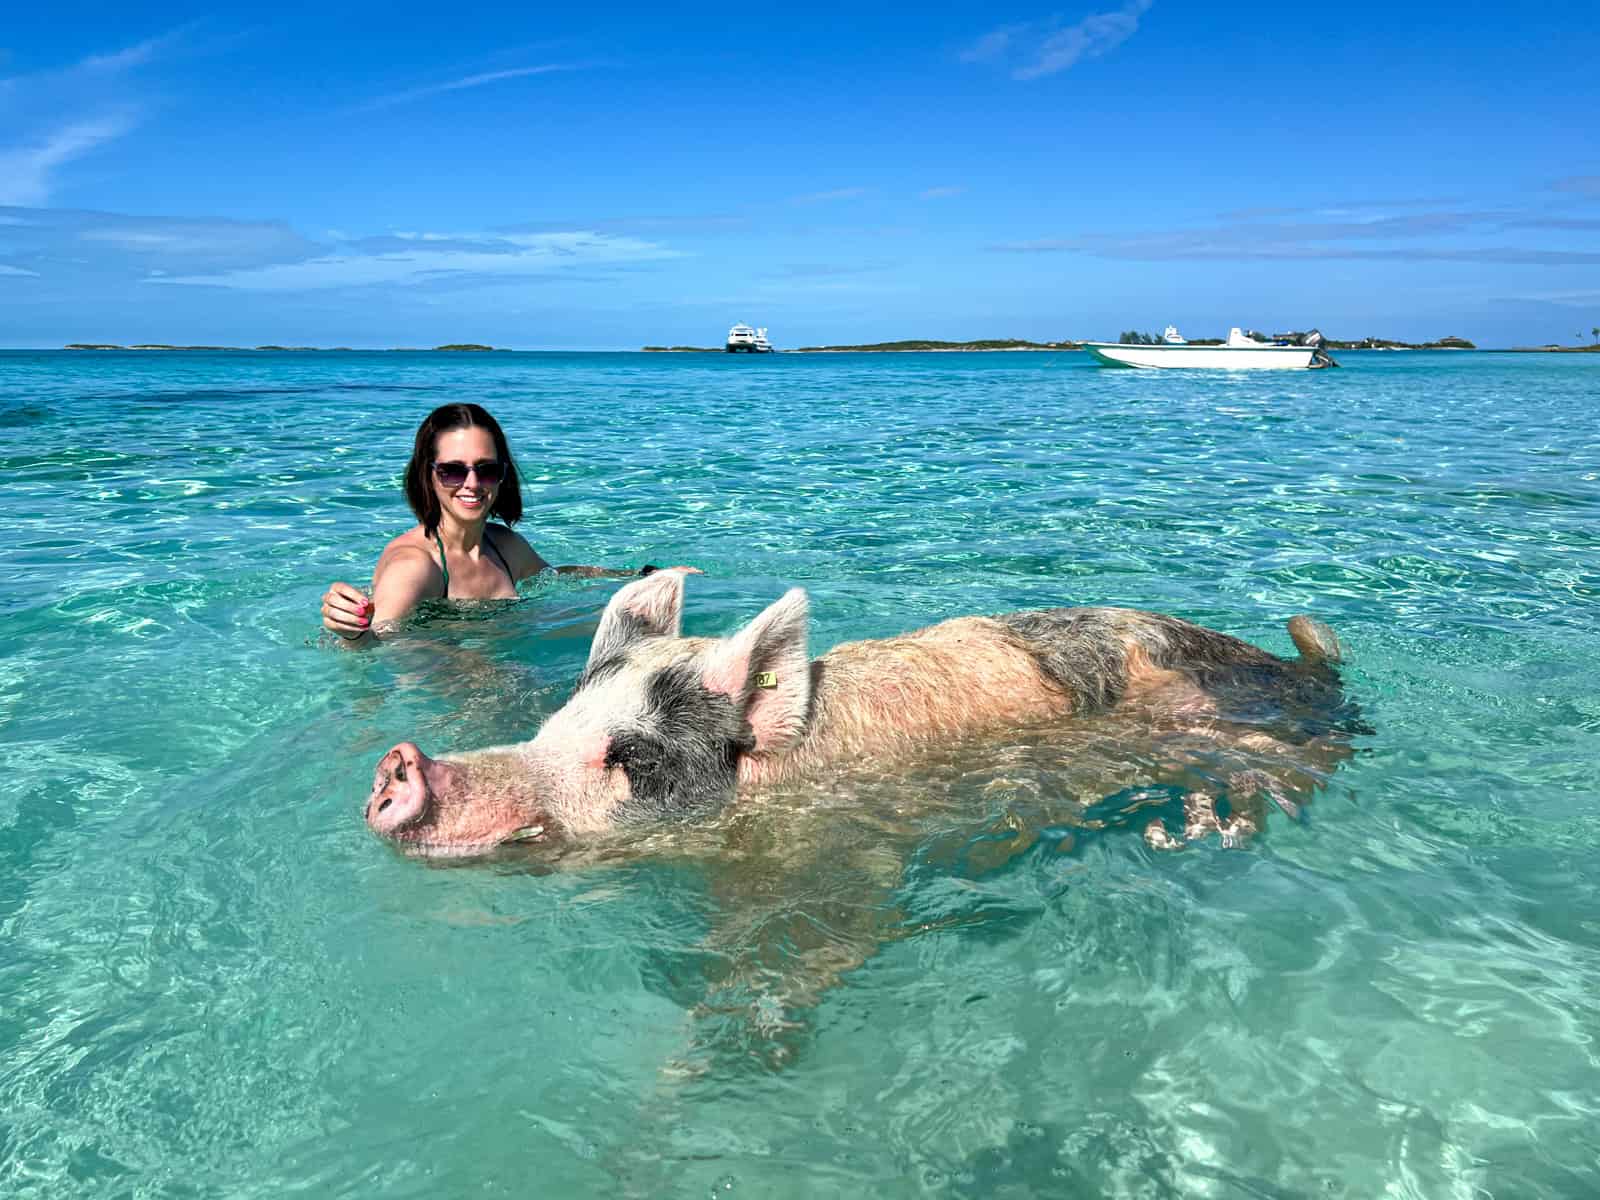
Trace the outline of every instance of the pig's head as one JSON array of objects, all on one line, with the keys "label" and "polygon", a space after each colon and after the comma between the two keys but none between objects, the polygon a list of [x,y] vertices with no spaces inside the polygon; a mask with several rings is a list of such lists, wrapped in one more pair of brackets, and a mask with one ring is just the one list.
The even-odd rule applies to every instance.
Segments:
[{"label": "pig's head", "polygon": [[488,751],[451,760],[431,758],[412,742],[400,742],[379,761],[365,815],[372,830],[410,850],[435,854],[473,854],[516,840],[540,841],[557,832],[540,807],[537,793],[518,771],[515,752]]},{"label": "pig's head", "polygon": [[684,575],[660,570],[617,591],[601,618],[586,666],[568,702],[546,722],[531,743],[443,760],[429,758],[408,742],[396,747],[380,762],[366,818],[375,832],[417,850],[473,854],[510,841],[545,841],[606,831],[622,824],[680,818],[713,811],[732,798],[744,769],[782,759],[805,734],[812,694],[811,666],[807,651],[807,603],[803,590],[792,590],[726,640],[680,637]]}]

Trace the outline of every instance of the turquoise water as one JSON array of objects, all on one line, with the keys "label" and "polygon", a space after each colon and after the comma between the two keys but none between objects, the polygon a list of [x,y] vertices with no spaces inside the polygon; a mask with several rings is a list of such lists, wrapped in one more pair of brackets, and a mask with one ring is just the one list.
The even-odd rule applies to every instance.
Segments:
[{"label": "turquoise water", "polygon": [[[0,353],[0,723],[0,1191],[9,1196],[391,1195],[1569,1197],[1600,1193],[1600,686],[1600,362],[1572,355],[1346,354],[1342,371],[1254,376],[1097,371],[1075,353],[783,356],[6,353]],[[458,398],[482,402],[505,423],[527,482],[525,534],[553,562],[692,563],[687,631],[725,634],[795,583],[812,593],[813,651],[959,614],[1071,603],[1121,603],[1181,614],[1289,653],[1283,619],[1310,610],[1336,626],[1350,650],[1346,681],[1372,727],[1297,824],[1277,812],[1250,846],[1153,853],[1101,764],[1140,764],[1136,745],[942,756],[912,777],[838,781],[803,805],[768,807],[595,861],[432,866],[397,856],[365,831],[359,812],[377,755],[402,736],[442,751],[523,739],[564,699],[612,583],[540,583],[513,603],[425,616],[407,638],[368,655],[340,652],[319,639],[317,599],[329,579],[363,580],[385,540],[410,522],[396,483],[420,416]]]}]

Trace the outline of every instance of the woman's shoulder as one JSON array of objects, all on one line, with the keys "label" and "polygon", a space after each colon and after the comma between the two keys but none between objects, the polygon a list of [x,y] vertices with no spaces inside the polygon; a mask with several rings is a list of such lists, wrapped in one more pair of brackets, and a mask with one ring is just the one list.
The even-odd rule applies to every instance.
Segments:
[{"label": "woman's shoulder", "polygon": [[485,534],[492,542],[494,548],[502,554],[515,579],[521,579],[547,568],[550,564],[544,560],[524,537],[509,527],[491,522],[485,527]]},{"label": "woman's shoulder", "polygon": [[375,573],[383,573],[388,567],[404,565],[408,572],[425,569],[424,564],[430,565],[435,572],[439,571],[437,557],[432,539],[427,536],[422,527],[418,525],[395,537],[386,545],[379,558]]}]

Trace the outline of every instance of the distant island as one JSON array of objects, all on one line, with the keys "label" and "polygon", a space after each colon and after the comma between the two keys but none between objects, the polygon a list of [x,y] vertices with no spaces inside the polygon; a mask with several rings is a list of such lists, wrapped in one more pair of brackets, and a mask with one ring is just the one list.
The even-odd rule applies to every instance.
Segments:
[{"label": "distant island", "polygon": [[[1041,343],[1022,339],[986,339],[960,342],[925,339],[911,339],[881,343],[798,347],[786,353],[999,351],[1076,351],[1082,349],[1083,340],[1065,340]],[[1354,339],[1323,339],[1326,348],[1342,350],[1475,350],[1477,346],[1465,337],[1449,336],[1432,341],[1413,342],[1377,337]],[[643,346],[644,352],[723,353],[719,347],[671,346]],[[1250,331],[1250,336],[1263,343],[1280,342],[1298,343],[1306,333],[1294,332],[1269,335]],[[1122,331],[1117,341],[1133,344],[1160,344],[1159,336],[1133,331]],[[1190,338],[1186,343],[1195,346],[1213,346],[1225,344],[1223,338]],[[1552,346],[1528,349],[1566,350],[1593,350],[1600,347],[1582,346],[1570,348]]]},{"label": "distant island", "polygon": [[801,347],[795,353],[940,351],[1023,351],[1074,350],[1082,348],[1080,342],[1068,341],[1041,343],[1020,339],[987,339],[959,342],[921,339],[869,344]]},{"label": "distant island", "polygon": [[1433,341],[1418,343],[1371,337],[1352,341],[1328,339],[1324,342],[1327,348],[1345,350],[1374,349],[1381,350],[1474,350],[1478,347],[1468,339],[1454,336],[1449,336]]},{"label": "distant island", "polygon": [[[1370,336],[1365,338],[1351,340],[1328,338],[1315,331],[1291,331],[1268,334],[1253,330],[1244,330],[1244,335],[1259,343],[1301,345],[1314,333],[1321,337],[1323,346],[1328,349],[1347,350],[1473,350],[1478,348],[1472,341],[1456,336],[1449,336],[1432,341],[1419,343]],[[1153,334],[1128,330],[1122,332],[1117,339],[1119,343],[1137,345],[1161,345],[1163,339]],[[1184,344],[1196,346],[1217,346],[1226,344],[1223,338],[1187,338]]]},{"label": "distant island", "polygon": [[[1081,343],[1071,342],[1038,343],[1019,339],[993,339],[961,342],[918,339],[883,343],[800,347],[786,352],[795,353],[942,351],[986,351],[1075,350],[1081,348]],[[643,352],[723,353],[724,349],[719,347],[670,346],[643,346]]]},{"label": "distant island", "polygon": [[[212,345],[140,344],[123,345],[117,344],[68,343],[63,349],[85,351],[201,351],[224,352],[354,352],[353,348],[346,346],[329,347],[291,346],[270,344],[251,347]],[[457,343],[437,346],[430,349],[422,347],[397,347],[378,352],[508,352],[489,345],[468,343]]]}]

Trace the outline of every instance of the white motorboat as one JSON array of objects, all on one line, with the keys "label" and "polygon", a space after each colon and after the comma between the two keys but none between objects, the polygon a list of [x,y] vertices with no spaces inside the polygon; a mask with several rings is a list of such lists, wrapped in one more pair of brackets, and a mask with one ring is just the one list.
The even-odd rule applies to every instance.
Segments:
[{"label": "white motorboat", "polygon": [[736,323],[729,331],[725,348],[728,353],[744,352],[749,353],[772,353],[773,349],[767,336],[767,331],[765,327],[757,329],[743,323]]},{"label": "white motorboat", "polygon": [[1305,336],[1299,344],[1259,342],[1235,326],[1224,345],[1195,345],[1187,342],[1170,324],[1160,341],[1148,344],[1086,342],[1083,347],[1102,365],[1147,368],[1284,369],[1311,369],[1337,365],[1325,351],[1320,333],[1313,332]]}]

